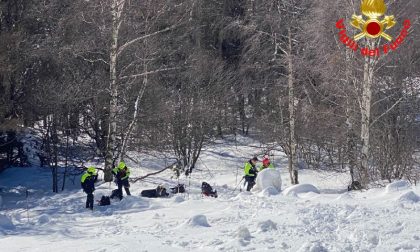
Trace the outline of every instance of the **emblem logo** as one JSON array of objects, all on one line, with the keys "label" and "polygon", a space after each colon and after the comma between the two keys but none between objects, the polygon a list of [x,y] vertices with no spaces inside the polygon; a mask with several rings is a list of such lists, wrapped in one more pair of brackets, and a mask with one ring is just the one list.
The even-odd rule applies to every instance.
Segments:
[{"label": "emblem logo", "polygon": [[[404,41],[408,35],[411,24],[410,20],[404,20],[403,27],[401,31],[394,41],[392,37],[388,34],[385,31],[390,29],[396,25],[396,21],[394,15],[387,16],[387,7],[383,0],[362,0],[360,9],[363,15],[359,15],[353,14],[350,24],[361,32],[352,37],[347,34],[344,18],[336,22],[336,27],[339,31],[338,35],[341,42],[347,47],[355,52],[360,51],[362,56],[373,57],[378,57],[387,54],[392,51],[395,51]],[[357,41],[363,38],[372,39],[383,38],[385,39],[390,43],[380,44],[377,48],[359,47]]]},{"label": "emblem logo", "polygon": [[389,41],[392,41],[392,37],[384,32],[384,30],[387,30],[395,26],[396,22],[394,16],[385,16],[381,21],[380,19],[387,11],[387,7],[383,0],[363,0],[361,6],[361,11],[364,16],[368,17],[367,21],[363,19],[362,15],[357,15],[353,14],[352,19],[351,25],[357,29],[363,31],[354,37],[354,40],[359,40],[364,37],[373,38],[371,39],[382,37]]}]

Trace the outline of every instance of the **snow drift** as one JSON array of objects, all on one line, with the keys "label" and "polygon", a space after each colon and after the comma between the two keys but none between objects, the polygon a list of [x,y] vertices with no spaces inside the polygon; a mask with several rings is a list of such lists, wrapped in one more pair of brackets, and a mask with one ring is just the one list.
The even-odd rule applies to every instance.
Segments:
[{"label": "snow drift", "polygon": [[10,218],[4,215],[0,214],[0,231],[1,229],[8,230],[13,230],[15,227],[13,223]]},{"label": "snow drift", "polygon": [[300,185],[296,185],[286,188],[283,192],[284,195],[291,196],[296,195],[302,193],[307,193],[311,192],[319,194],[320,192],[316,187],[310,184],[298,184]]},{"label": "snow drift", "polygon": [[400,196],[398,199],[399,202],[403,202],[416,203],[420,201],[420,197],[415,193],[413,191],[409,191]]},{"label": "snow drift", "polygon": [[263,190],[268,190],[267,194],[272,195],[272,194],[276,194],[281,191],[282,182],[280,173],[277,169],[267,168],[258,173],[258,175],[256,179],[256,190],[265,191]]},{"label": "snow drift", "polygon": [[406,181],[402,180],[400,181],[396,181],[387,185],[386,188],[385,192],[388,193],[390,193],[407,189],[411,188],[410,187],[410,183]]}]

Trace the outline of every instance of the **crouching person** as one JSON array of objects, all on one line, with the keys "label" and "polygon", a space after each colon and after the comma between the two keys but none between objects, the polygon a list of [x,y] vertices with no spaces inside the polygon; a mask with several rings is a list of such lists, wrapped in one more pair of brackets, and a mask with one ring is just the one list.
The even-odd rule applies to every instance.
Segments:
[{"label": "crouching person", "polygon": [[87,195],[86,206],[86,208],[93,210],[94,198],[93,192],[95,191],[95,183],[97,179],[97,171],[95,167],[89,167],[86,172],[82,175],[81,180],[81,186],[83,190]]},{"label": "crouching person", "polygon": [[116,181],[118,187],[117,192],[119,198],[122,199],[123,196],[122,187],[124,187],[125,191],[128,196],[131,195],[130,192],[129,187],[130,187],[129,183],[129,179],[130,171],[124,162],[120,162],[118,166],[113,169],[112,172],[114,174]]}]

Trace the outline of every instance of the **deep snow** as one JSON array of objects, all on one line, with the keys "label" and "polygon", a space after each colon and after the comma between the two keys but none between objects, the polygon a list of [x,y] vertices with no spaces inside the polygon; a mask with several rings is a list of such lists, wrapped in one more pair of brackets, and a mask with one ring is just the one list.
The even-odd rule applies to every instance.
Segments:
[{"label": "deep snow", "polygon": [[[79,178],[68,182],[65,192],[53,195],[50,191],[50,171],[46,168],[9,169],[0,175],[0,193],[3,203],[0,213],[0,241],[1,251],[191,251],[382,251],[420,251],[420,188],[400,181],[391,184],[384,188],[378,188],[363,192],[347,192],[348,175],[344,174],[301,170],[299,176],[302,185],[291,187],[286,168],[287,163],[282,153],[277,152],[271,159],[280,172],[283,181],[281,193],[272,193],[269,188],[251,192],[233,191],[242,176],[242,167],[249,157],[261,152],[256,143],[248,139],[239,139],[239,144],[221,141],[204,151],[190,180],[182,178],[181,183],[186,183],[189,194],[178,195],[163,199],[148,199],[139,197],[141,190],[155,188],[157,184],[176,185],[176,179],[171,179],[171,172],[160,174],[160,178],[152,178],[132,185],[132,196],[106,207],[96,207],[92,213],[84,208],[85,196],[79,188]],[[139,176],[164,166],[166,162],[152,157],[144,157],[139,155],[141,167],[136,168],[132,163],[133,176]],[[201,198],[200,187],[202,181],[208,181],[218,192],[219,198]],[[98,186],[94,198],[99,199],[101,195],[109,195],[114,186],[108,183]],[[26,200],[27,189],[30,196]]]}]

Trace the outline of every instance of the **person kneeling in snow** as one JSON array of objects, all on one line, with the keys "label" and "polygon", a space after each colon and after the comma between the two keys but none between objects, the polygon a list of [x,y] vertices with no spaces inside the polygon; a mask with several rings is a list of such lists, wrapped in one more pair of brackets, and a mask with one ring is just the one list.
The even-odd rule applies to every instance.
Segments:
[{"label": "person kneeling in snow", "polygon": [[118,196],[121,200],[123,196],[122,187],[124,186],[126,193],[129,197],[131,195],[130,192],[129,187],[130,187],[128,179],[129,179],[130,171],[124,162],[120,162],[118,166],[113,169],[112,172],[115,176],[117,185],[118,187]]},{"label": "person kneeling in snow", "polygon": [[95,190],[95,186],[94,184],[97,179],[97,170],[93,167],[89,167],[86,172],[82,175],[81,180],[81,186],[83,190],[87,195],[86,206],[86,208],[91,208],[89,209],[93,210],[94,197],[93,193]]},{"label": "person kneeling in snow", "polygon": [[252,189],[255,184],[255,179],[257,175],[258,171],[256,167],[256,162],[258,161],[257,157],[254,157],[246,163],[245,164],[244,172],[245,174],[245,180],[247,184],[247,189],[245,190],[249,191]]},{"label": "person kneeling in snow", "polygon": [[274,170],[274,166],[271,163],[268,157],[268,155],[266,155],[263,160],[262,163],[263,163],[259,168],[258,170],[259,172],[265,169],[266,168],[273,168]]}]

